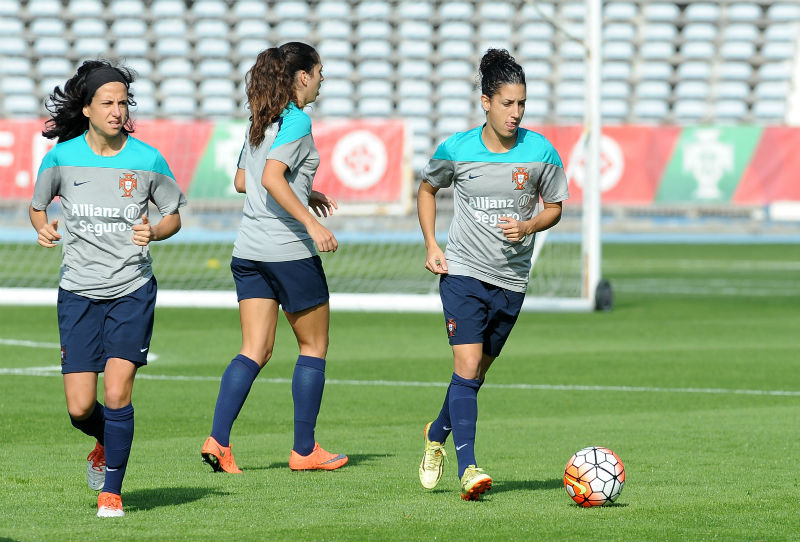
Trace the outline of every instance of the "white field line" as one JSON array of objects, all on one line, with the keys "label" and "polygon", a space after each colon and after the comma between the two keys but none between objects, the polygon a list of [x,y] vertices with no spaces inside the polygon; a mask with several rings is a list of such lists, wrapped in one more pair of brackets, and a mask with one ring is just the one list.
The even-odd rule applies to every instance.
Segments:
[{"label": "white field line", "polygon": [[[486,383],[483,387],[489,388],[511,390],[561,391],[626,392],[653,393],[670,393],[723,394],[765,396],[777,396],[800,397],[800,391],[790,390],[762,390],[711,388],[676,388],[633,386],[603,386],[536,384],[504,384]],[[393,387],[446,387],[447,383],[440,382],[369,380],[327,379],[325,384],[336,385]],[[209,376],[159,375],[141,372],[135,377],[139,380],[200,382],[220,382],[220,377]],[[0,375],[35,376],[60,376],[60,366],[50,366],[48,367],[11,368],[0,368]],[[258,378],[256,382],[267,384],[290,384],[292,379],[282,378]]]},{"label": "white field line", "polygon": [[[15,346],[52,349],[60,349],[61,347],[59,343],[42,342],[25,340],[12,339],[0,338],[0,345]],[[147,356],[148,363],[158,360],[158,355],[151,352],[149,352]]]}]

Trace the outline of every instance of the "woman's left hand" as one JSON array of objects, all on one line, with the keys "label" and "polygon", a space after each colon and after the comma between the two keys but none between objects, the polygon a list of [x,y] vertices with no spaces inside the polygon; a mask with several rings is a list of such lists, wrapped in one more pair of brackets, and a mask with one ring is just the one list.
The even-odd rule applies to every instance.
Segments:
[{"label": "woman's left hand", "polygon": [[142,215],[142,224],[136,224],[132,226],[133,234],[133,243],[139,246],[147,246],[152,239],[152,229],[147,215]]},{"label": "woman's left hand", "polygon": [[511,217],[504,216],[498,218],[498,225],[506,239],[512,242],[517,242],[521,240],[530,233],[527,229],[527,223],[519,221]]},{"label": "woman's left hand", "polygon": [[333,214],[333,210],[338,208],[337,202],[331,198],[320,192],[312,190],[309,196],[309,205],[318,217],[326,217]]}]

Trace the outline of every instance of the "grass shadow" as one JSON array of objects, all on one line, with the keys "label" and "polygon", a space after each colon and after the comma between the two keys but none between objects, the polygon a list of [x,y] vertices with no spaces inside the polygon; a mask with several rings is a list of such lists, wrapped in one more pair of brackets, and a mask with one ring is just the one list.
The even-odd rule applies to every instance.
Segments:
[{"label": "grass shadow", "polygon": [[[345,466],[345,468],[354,466],[370,462],[378,458],[385,458],[394,457],[395,454],[382,453],[380,454],[348,454],[348,462]],[[256,470],[279,469],[289,469],[288,461],[284,461],[282,462],[274,462],[264,466],[252,466],[250,467],[242,466],[243,470]]]},{"label": "grass shadow", "polygon": [[169,506],[180,505],[196,501],[212,495],[229,495],[230,493],[209,487],[163,487],[155,488],[127,491],[124,493],[124,505],[126,510],[149,510],[160,507]]},{"label": "grass shadow", "polygon": [[491,491],[494,493],[498,492],[515,491],[530,491],[556,489],[563,486],[563,479],[550,479],[548,480],[498,480],[494,481]]}]

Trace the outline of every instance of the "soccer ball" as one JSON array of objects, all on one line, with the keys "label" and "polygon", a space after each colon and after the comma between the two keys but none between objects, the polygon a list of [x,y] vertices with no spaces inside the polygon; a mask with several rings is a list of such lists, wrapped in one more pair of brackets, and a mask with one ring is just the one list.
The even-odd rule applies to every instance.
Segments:
[{"label": "soccer ball", "polygon": [[564,476],[564,485],[568,494],[575,502],[584,507],[602,506],[613,503],[619,495],[624,485],[625,479],[625,472],[623,464],[618,456],[608,448],[600,447],[587,447],[576,452],[566,464]]}]

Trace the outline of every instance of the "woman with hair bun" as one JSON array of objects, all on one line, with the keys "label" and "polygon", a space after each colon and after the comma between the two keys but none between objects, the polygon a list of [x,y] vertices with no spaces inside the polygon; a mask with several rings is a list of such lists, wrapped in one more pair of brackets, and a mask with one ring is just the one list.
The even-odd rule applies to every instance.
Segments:
[{"label": "woman with hair bun", "polygon": [[[417,201],[419,220],[427,251],[425,268],[440,277],[440,292],[445,320],[445,327],[453,353],[454,369],[439,416],[424,427],[424,453],[419,469],[419,477],[424,488],[431,489],[437,485],[443,472],[444,443],[452,431],[457,458],[462,500],[476,500],[492,486],[492,478],[477,465],[474,451],[477,416],[477,394],[493,361],[498,357],[521,310],[529,278],[535,233],[552,227],[560,220],[562,201],[568,198],[567,182],[558,153],[542,135],[520,127],[526,104],[525,73],[505,49],[489,49],[480,61],[481,104],[486,116],[484,124],[468,131],[454,134],[440,145],[423,171]],[[435,238],[436,194],[439,188],[454,186],[454,216],[450,225],[446,252],[442,251]],[[542,211],[535,213],[539,197],[543,203]]]},{"label": "woman with hair bun", "polygon": [[242,331],[242,347],[223,373],[215,409],[211,433],[202,446],[201,456],[216,472],[241,473],[231,452],[230,437],[231,429],[249,393],[253,381],[272,356],[280,305],[293,331],[300,349],[291,382],[294,407],[294,441],[289,460],[291,470],[334,470],[347,464],[348,456],[327,452],[315,441],[315,428],[323,393],[329,326],[329,294],[325,275],[317,252],[335,252],[338,246],[335,236],[308,211],[310,206],[318,217],[330,215],[337,206],[335,201],[311,188],[320,161],[311,132],[311,120],[302,108],[316,100],[323,78],[320,57],[313,47],[298,41],[261,51],[246,77],[246,89],[251,118],[234,179],[235,190],[246,194],[242,221],[234,246],[231,268],[236,286]]},{"label": "woman with hair bun", "polygon": [[[146,364],[153,327],[157,285],[148,246],[150,242],[167,239],[179,230],[181,223],[179,209],[187,202],[160,151],[129,135],[134,131],[128,108],[136,105],[129,87],[135,78],[130,69],[101,60],[86,60],[62,88],[56,87],[47,106],[51,114],[42,135],[58,142],[42,159],[30,208],[30,218],[41,246],[53,249],[62,238],[57,219],[49,221],[46,209],[57,195],[63,212],[63,256],[57,306],[61,351],[61,362],[67,407],[72,425],[97,441],[88,457],[87,478],[90,487],[98,491],[98,517],[124,516],[120,493],[133,438],[134,412],[131,401],[134,378],[138,369]],[[158,224],[151,224],[146,214],[151,200],[163,216]],[[100,372],[104,372],[103,393],[104,405],[97,401],[97,381]]]}]

